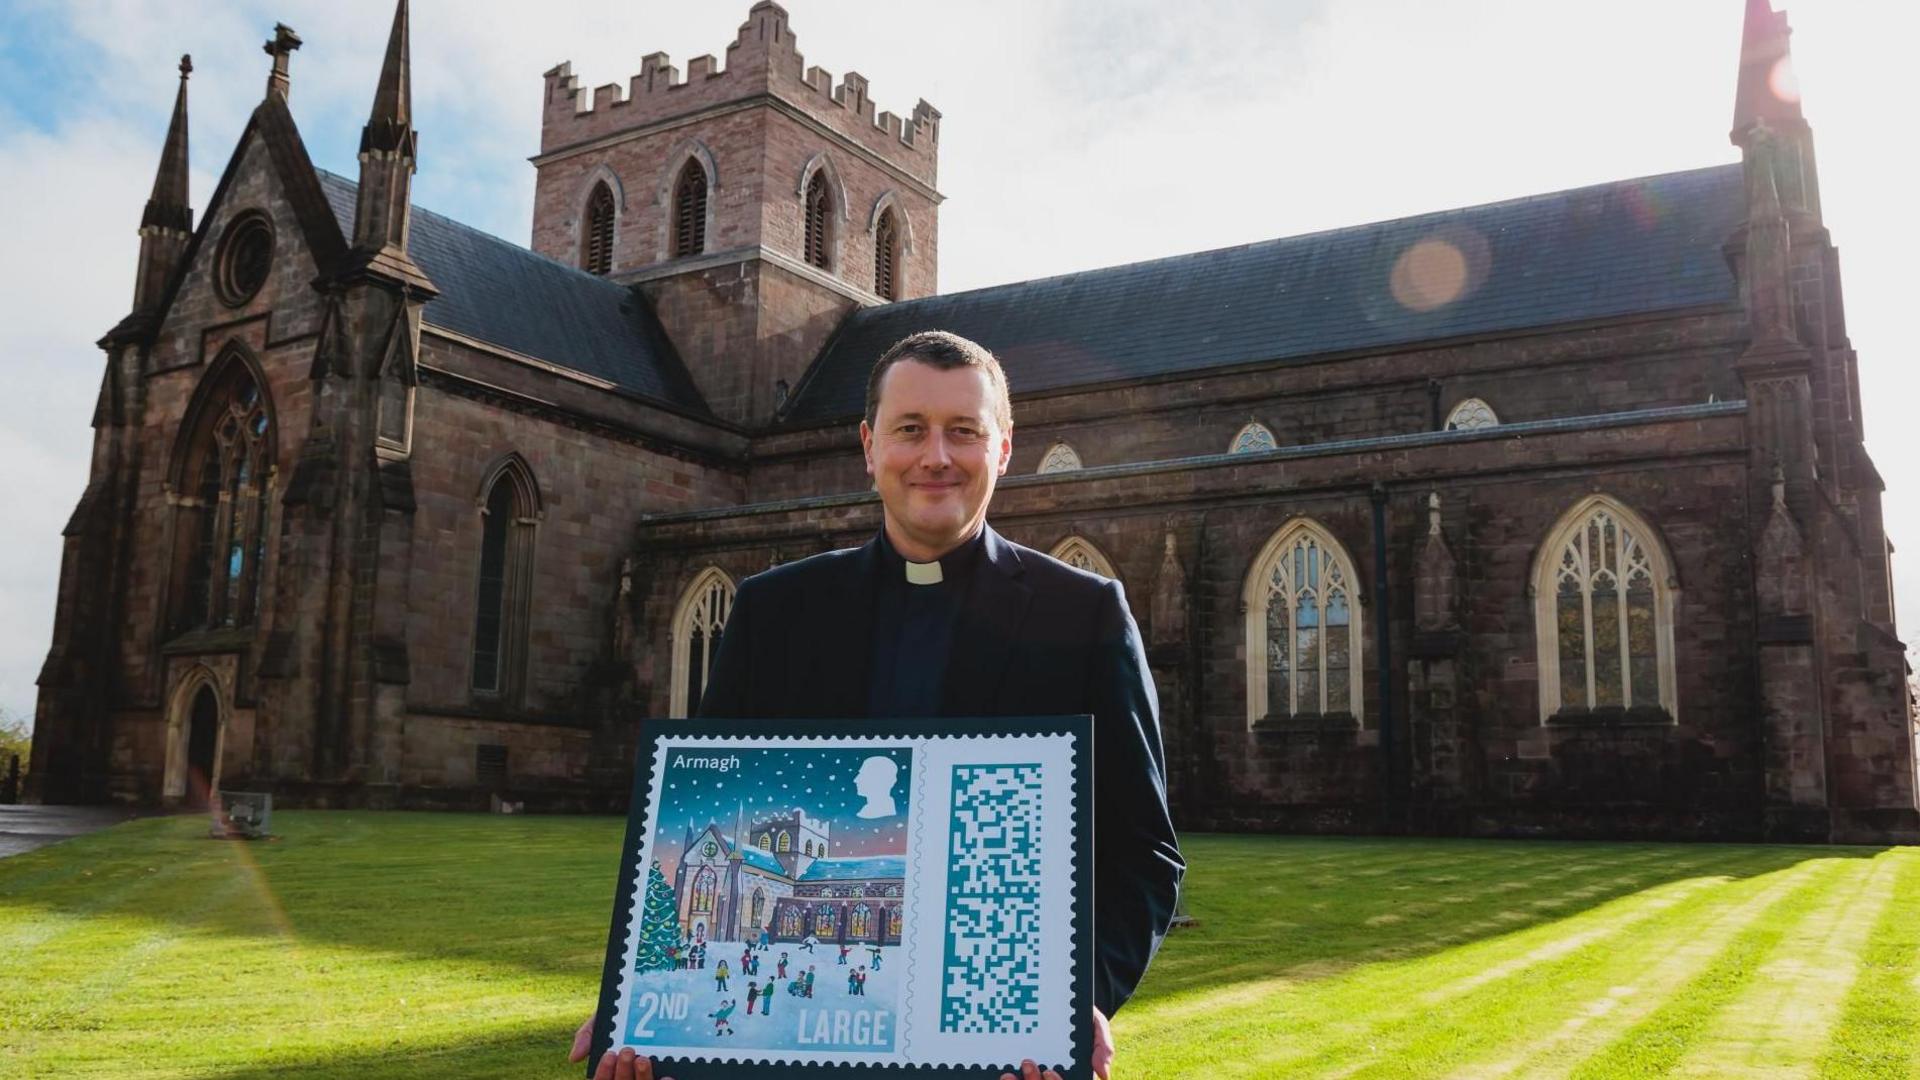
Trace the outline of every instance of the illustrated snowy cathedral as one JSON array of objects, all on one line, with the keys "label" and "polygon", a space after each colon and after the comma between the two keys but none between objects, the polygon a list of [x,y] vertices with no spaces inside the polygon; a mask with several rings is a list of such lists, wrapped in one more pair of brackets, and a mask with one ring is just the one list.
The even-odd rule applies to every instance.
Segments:
[{"label": "illustrated snowy cathedral", "polygon": [[681,858],[673,884],[681,933],[691,940],[758,941],[764,931],[773,942],[798,942],[810,937],[826,943],[900,944],[903,918],[904,855],[852,857],[832,855],[829,824],[796,809],[737,827],[730,838],[715,822],[684,832]]},{"label": "illustrated snowy cathedral", "polygon": [[[1747,0],[1731,130],[1741,161],[949,295],[937,292],[939,110],[877,111],[864,78],[806,66],[783,8],[757,2],[721,60],[647,55],[630,82],[582,89],[566,63],[546,72],[530,250],[411,205],[413,171],[434,165],[413,128],[406,3],[399,4],[352,179],[316,169],[293,118],[295,32],[276,28],[266,89],[197,219],[188,194],[186,64],[141,233],[132,311],[106,334],[91,475],[66,528],[54,636],[40,679],[32,780],[47,801],[195,801],[214,784],[305,805],[478,806],[496,793],[543,808],[614,808],[625,796],[638,718],[694,711],[738,581],[771,565],[871,538],[881,521],[855,435],[869,365],[909,331],[946,328],[984,342],[1007,366],[1019,422],[1012,470],[991,511],[1004,534],[1122,582],[1149,644],[1179,825],[1204,828],[1849,840],[1919,839],[1914,730],[1893,606],[1880,477],[1868,454],[1835,246],[1823,224],[1813,137],[1787,74],[1789,28],[1766,0]],[[776,925],[821,859],[714,836],[733,878],[713,886],[715,926]]]}]

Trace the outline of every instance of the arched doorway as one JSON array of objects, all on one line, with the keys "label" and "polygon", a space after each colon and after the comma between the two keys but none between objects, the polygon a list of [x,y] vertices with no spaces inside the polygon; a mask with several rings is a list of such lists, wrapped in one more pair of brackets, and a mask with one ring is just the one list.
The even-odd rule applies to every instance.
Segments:
[{"label": "arched doorway", "polygon": [[211,685],[202,685],[194,698],[190,713],[187,749],[187,778],[185,801],[191,807],[204,807],[208,802],[214,774],[214,765],[219,725],[219,703]]}]

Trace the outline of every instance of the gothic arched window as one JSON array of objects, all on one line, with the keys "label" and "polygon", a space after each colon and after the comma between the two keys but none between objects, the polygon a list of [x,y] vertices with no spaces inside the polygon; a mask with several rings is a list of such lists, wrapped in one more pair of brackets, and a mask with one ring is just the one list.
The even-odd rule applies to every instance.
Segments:
[{"label": "gothic arched window", "polygon": [[886,300],[898,300],[898,266],[900,255],[900,238],[894,210],[889,207],[882,211],[875,229],[875,293]]},{"label": "gothic arched window", "polygon": [[1109,559],[1089,541],[1077,535],[1068,537],[1055,546],[1049,554],[1053,557],[1078,568],[1108,578],[1118,578]]},{"label": "gothic arched window", "polygon": [[750,901],[750,913],[749,920],[750,924],[757,927],[763,925],[763,918],[765,911],[766,895],[763,889],[756,887],[753,891]]},{"label": "gothic arched window", "polygon": [[510,455],[493,469],[482,489],[485,493],[481,509],[479,562],[472,644],[471,687],[476,694],[518,701],[523,680],[530,607],[534,531],[538,512],[538,495],[530,472],[518,455]]},{"label": "gothic arched window", "polygon": [[830,269],[830,234],[833,199],[824,168],[814,172],[807,184],[804,197],[804,256],[807,263],[821,269]]},{"label": "gothic arched window", "polygon": [[759,836],[758,846],[765,851],[772,851],[772,846],[771,833],[764,832]]},{"label": "gothic arched window", "polygon": [[691,912],[712,912],[717,888],[717,876],[711,868],[702,868],[696,873],[692,895]]},{"label": "gothic arched window", "polygon": [[1233,454],[1267,451],[1277,448],[1277,441],[1269,428],[1259,422],[1250,422],[1239,431],[1230,445],[1228,453]]},{"label": "gothic arched window", "polygon": [[1542,721],[1557,714],[1633,708],[1664,709],[1669,719],[1677,718],[1673,639],[1675,592],[1670,560],[1650,526],[1626,507],[1603,495],[1585,497],[1557,523],[1537,557],[1533,576]]},{"label": "gothic arched window", "polygon": [[177,460],[172,479],[181,514],[176,531],[176,578],[182,585],[174,599],[175,629],[253,625],[261,607],[261,572],[268,548],[275,439],[269,404],[250,365],[231,351],[216,363],[199,392],[186,428],[190,433]]},{"label": "gothic arched window", "polygon": [[1243,594],[1246,613],[1249,723],[1282,722],[1293,717],[1362,716],[1361,621],[1351,559],[1337,541],[1318,524],[1301,518],[1280,528],[1255,561]]},{"label": "gothic arched window", "polygon": [[783,830],[778,837],[777,846],[776,850],[780,853],[787,853],[792,850],[791,837],[787,831]]},{"label": "gothic arched window", "polygon": [[863,902],[857,904],[851,909],[847,931],[848,937],[862,939],[872,936],[872,910],[868,904]]},{"label": "gothic arched window", "polygon": [[790,906],[780,909],[779,915],[779,925],[778,932],[781,937],[787,939],[796,939],[802,934],[804,914],[799,906]]},{"label": "gothic arched window", "polygon": [[672,685],[670,693],[670,716],[684,718],[697,712],[731,607],[735,590],[733,581],[717,568],[709,567],[698,575],[683,596],[672,624]]},{"label": "gothic arched window", "polygon": [[615,232],[616,206],[613,193],[603,180],[596,185],[588,199],[581,248],[583,269],[598,275],[605,275],[611,272]]},{"label": "gothic arched window", "polygon": [[672,257],[681,257],[702,254],[705,250],[707,208],[709,179],[703,166],[696,157],[690,157],[680,171],[674,190],[674,218],[672,238]]},{"label": "gothic arched window", "polygon": [[886,931],[888,938],[898,940],[902,931],[902,909],[898,906],[888,906],[886,910]]},{"label": "gothic arched window", "polygon": [[1040,474],[1078,470],[1083,467],[1081,459],[1073,447],[1066,442],[1057,442],[1046,451],[1036,472]]},{"label": "gothic arched window", "polygon": [[817,906],[815,910],[814,932],[816,936],[827,937],[834,936],[836,931],[836,908],[830,904],[822,903]]},{"label": "gothic arched window", "polygon": [[1456,404],[1449,414],[1444,425],[1444,430],[1471,430],[1497,426],[1500,422],[1496,414],[1486,402],[1476,397],[1466,399]]}]

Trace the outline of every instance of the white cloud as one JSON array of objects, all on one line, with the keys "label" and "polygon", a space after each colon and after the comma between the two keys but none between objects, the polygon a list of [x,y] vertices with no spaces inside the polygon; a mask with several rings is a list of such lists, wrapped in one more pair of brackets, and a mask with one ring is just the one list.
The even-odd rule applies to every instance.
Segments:
[{"label": "white cloud", "polygon": [[[1620,0],[1600,6],[1509,0],[1236,0],[1172,6],[1148,0],[940,3],[930,0],[793,0],[786,4],[808,64],[866,74],[879,107],[905,115],[922,96],[942,109],[941,281],[947,291],[1735,159],[1727,141],[1741,5],[1733,0]],[[260,43],[278,19],[297,27],[308,43],[293,59],[293,105],[316,163],[349,174],[392,11],[388,0],[226,0],[179,7],[135,0],[27,1],[17,10],[60,21],[65,62],[96,77],[13,108],[45,109],[51,134],[0,129],[0,234],[10,241],[0,264],[0,348],[11,393],[0,396],[8,557],[0,578],[0,707],[30,713],[33,678],[49,638],[61,525],[83,485],[101,355],[90,343],[122,314],[131,291],[136,227],[164,128],[177,54],[193,51],[194,199],[203,204],[265,79]],[[416,191],[419,202],[520,242],[528,236],[542,71],[569,58],[585,86],[626,81],[647,52],[723,57],[749,1],[622,4],[415,1],[415,90],[423,160]],[[1920,425],[1906,424],[1900,407],[1917,395],[1897,320],[1906,306],[1915,228],[1903,197],[1905,140],[1887,92],[1920,28],[1920,8],[1861,0],[1793,0],[1796,58],[1819,145],[1827,220],[1844,255],[1851,336],[1861,355],[1869,441],[1890,487],[1886,514],[1910,625],[1920,612]]]}]

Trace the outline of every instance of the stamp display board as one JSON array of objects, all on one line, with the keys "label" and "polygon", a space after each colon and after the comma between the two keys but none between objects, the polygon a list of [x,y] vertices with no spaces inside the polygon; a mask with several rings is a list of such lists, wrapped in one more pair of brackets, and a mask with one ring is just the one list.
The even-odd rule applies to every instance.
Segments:
[{"label": "stamp display board", "polygon": [[678,1080],[751,1076],[872,1077],[877,1069],[920,1077],[994,1077],[1028,1057],[1074,1080],[1090,1078],[1088,1015],[1092,1002],[1091,718],[1085,716],[1027,719],[879,721],[649,722],[643,729],[588,1071],[607,1049],[633,1048]]}]

